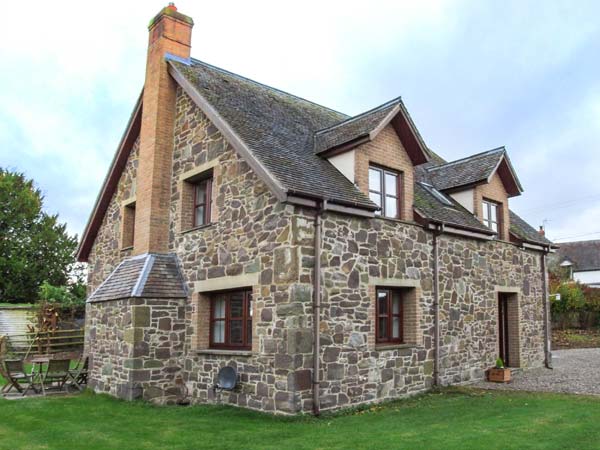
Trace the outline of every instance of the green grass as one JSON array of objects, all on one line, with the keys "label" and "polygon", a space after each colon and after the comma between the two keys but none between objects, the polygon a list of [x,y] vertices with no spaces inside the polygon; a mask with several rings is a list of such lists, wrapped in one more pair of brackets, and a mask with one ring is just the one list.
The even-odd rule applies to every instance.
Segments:
[{"label": "green grass", "polygon": [[104,396],[87,393],[79,396],[58,398],[30,399],[16,401],[0,400],[0,449],[201,449],[392,449],[407,448],[476,449],[537,448],[544,449],[597,448],[600,441],[600,398],[516,392],[490,392],[460,389],[452,389],[368,409],[315,419],[310,417],[284,418],[224,406],[158,407],[139,402],[127,403]]}]

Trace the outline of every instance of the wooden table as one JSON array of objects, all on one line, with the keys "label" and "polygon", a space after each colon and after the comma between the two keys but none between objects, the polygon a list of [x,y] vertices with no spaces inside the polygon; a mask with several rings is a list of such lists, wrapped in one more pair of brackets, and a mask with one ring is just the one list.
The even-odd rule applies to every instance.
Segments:
[{"label": "wooden table", "polygon": [[49,364],[50,359],[46,357],[38,357],[31,360],[32,367],[31,378],[31,383],[35,391],[35,384],[37,379],[41,388],[42,393],[45,397],[45,390],[43,372],[43,368],[44,364]]}]

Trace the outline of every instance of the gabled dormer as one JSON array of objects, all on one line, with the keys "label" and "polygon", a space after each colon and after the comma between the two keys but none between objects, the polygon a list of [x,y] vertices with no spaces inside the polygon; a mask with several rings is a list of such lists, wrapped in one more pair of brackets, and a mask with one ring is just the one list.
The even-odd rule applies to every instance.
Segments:
[{"label": "gabled dormer", "polygon": [[321,157],[326,159],[351,181],[381,209],[376,214],[387,218],[413,221],[414,180],[414,166],[427,162],[429,158],[425,145],[399,97],[378,107],[315,133],[314,139],[315,153]]},{"label": "gabled dormer", "polygon": [[510,223],[509,198],[522,194],[523,190],[504,147],[501,147],[462,159],[434,166],[427,169],[428,176],[434,186],[440,191],[450,196],[476,217],[485,225],[497,234],[498,239],[505,240],[510,240]]}]

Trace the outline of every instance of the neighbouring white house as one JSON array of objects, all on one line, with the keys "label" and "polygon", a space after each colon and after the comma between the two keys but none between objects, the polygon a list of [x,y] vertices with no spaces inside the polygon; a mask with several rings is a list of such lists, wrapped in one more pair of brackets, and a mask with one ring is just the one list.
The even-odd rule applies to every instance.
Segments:
[{"label": "neighbouring white house", "polygon": [[569,268],[571,274],[571,278],[574,280],[592,287],[600,288],[600,240],[589,240],[587,241],[581,241],[561,243],[556,255],[558,264],[562,267]]}]

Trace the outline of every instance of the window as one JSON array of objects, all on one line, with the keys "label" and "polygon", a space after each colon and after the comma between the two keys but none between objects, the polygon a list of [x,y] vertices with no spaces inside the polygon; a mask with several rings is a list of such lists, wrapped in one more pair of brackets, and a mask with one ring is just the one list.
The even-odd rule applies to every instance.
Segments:
[{"label": "window", "polygon": [[224,293],[216,294],[211,300],[210,346],[213,348],[220,348],[241,349],[250,350],[252,343],[252,298],[251,291],[235,291]]},{"label": "window", "polygon": [[487,200],[483,200],[482,207],[483,223],[496,233],[498,233],[499,229],[499,204]]},{"label": "window", "polygon": [[403,332],[403,298],[402,291],[398,289],[388,289],[378,288],[376,291],[376,343],[403,343],[404,339]]},{"label": "window", "polygon": [[123,207],[122,228],[121,244],[121,248],[124,249],[132,247],[134,243],[135,221],[135,201]]},{"label": "window", "polygon": [[369,169],[369,196],[372,201],[382,208],[376,214],[391,218],[400,218],[400,188],[401,174],[393,171],[371,166]]},{"label": "window", "polygon": [[211,200],[212,196],[211,192],[212,188],[212,178],[207,178],[194,183],[193,185],[194,189],[194,202],[193,223],[193,227],[196,227],[210,223],[211,215]]}]

